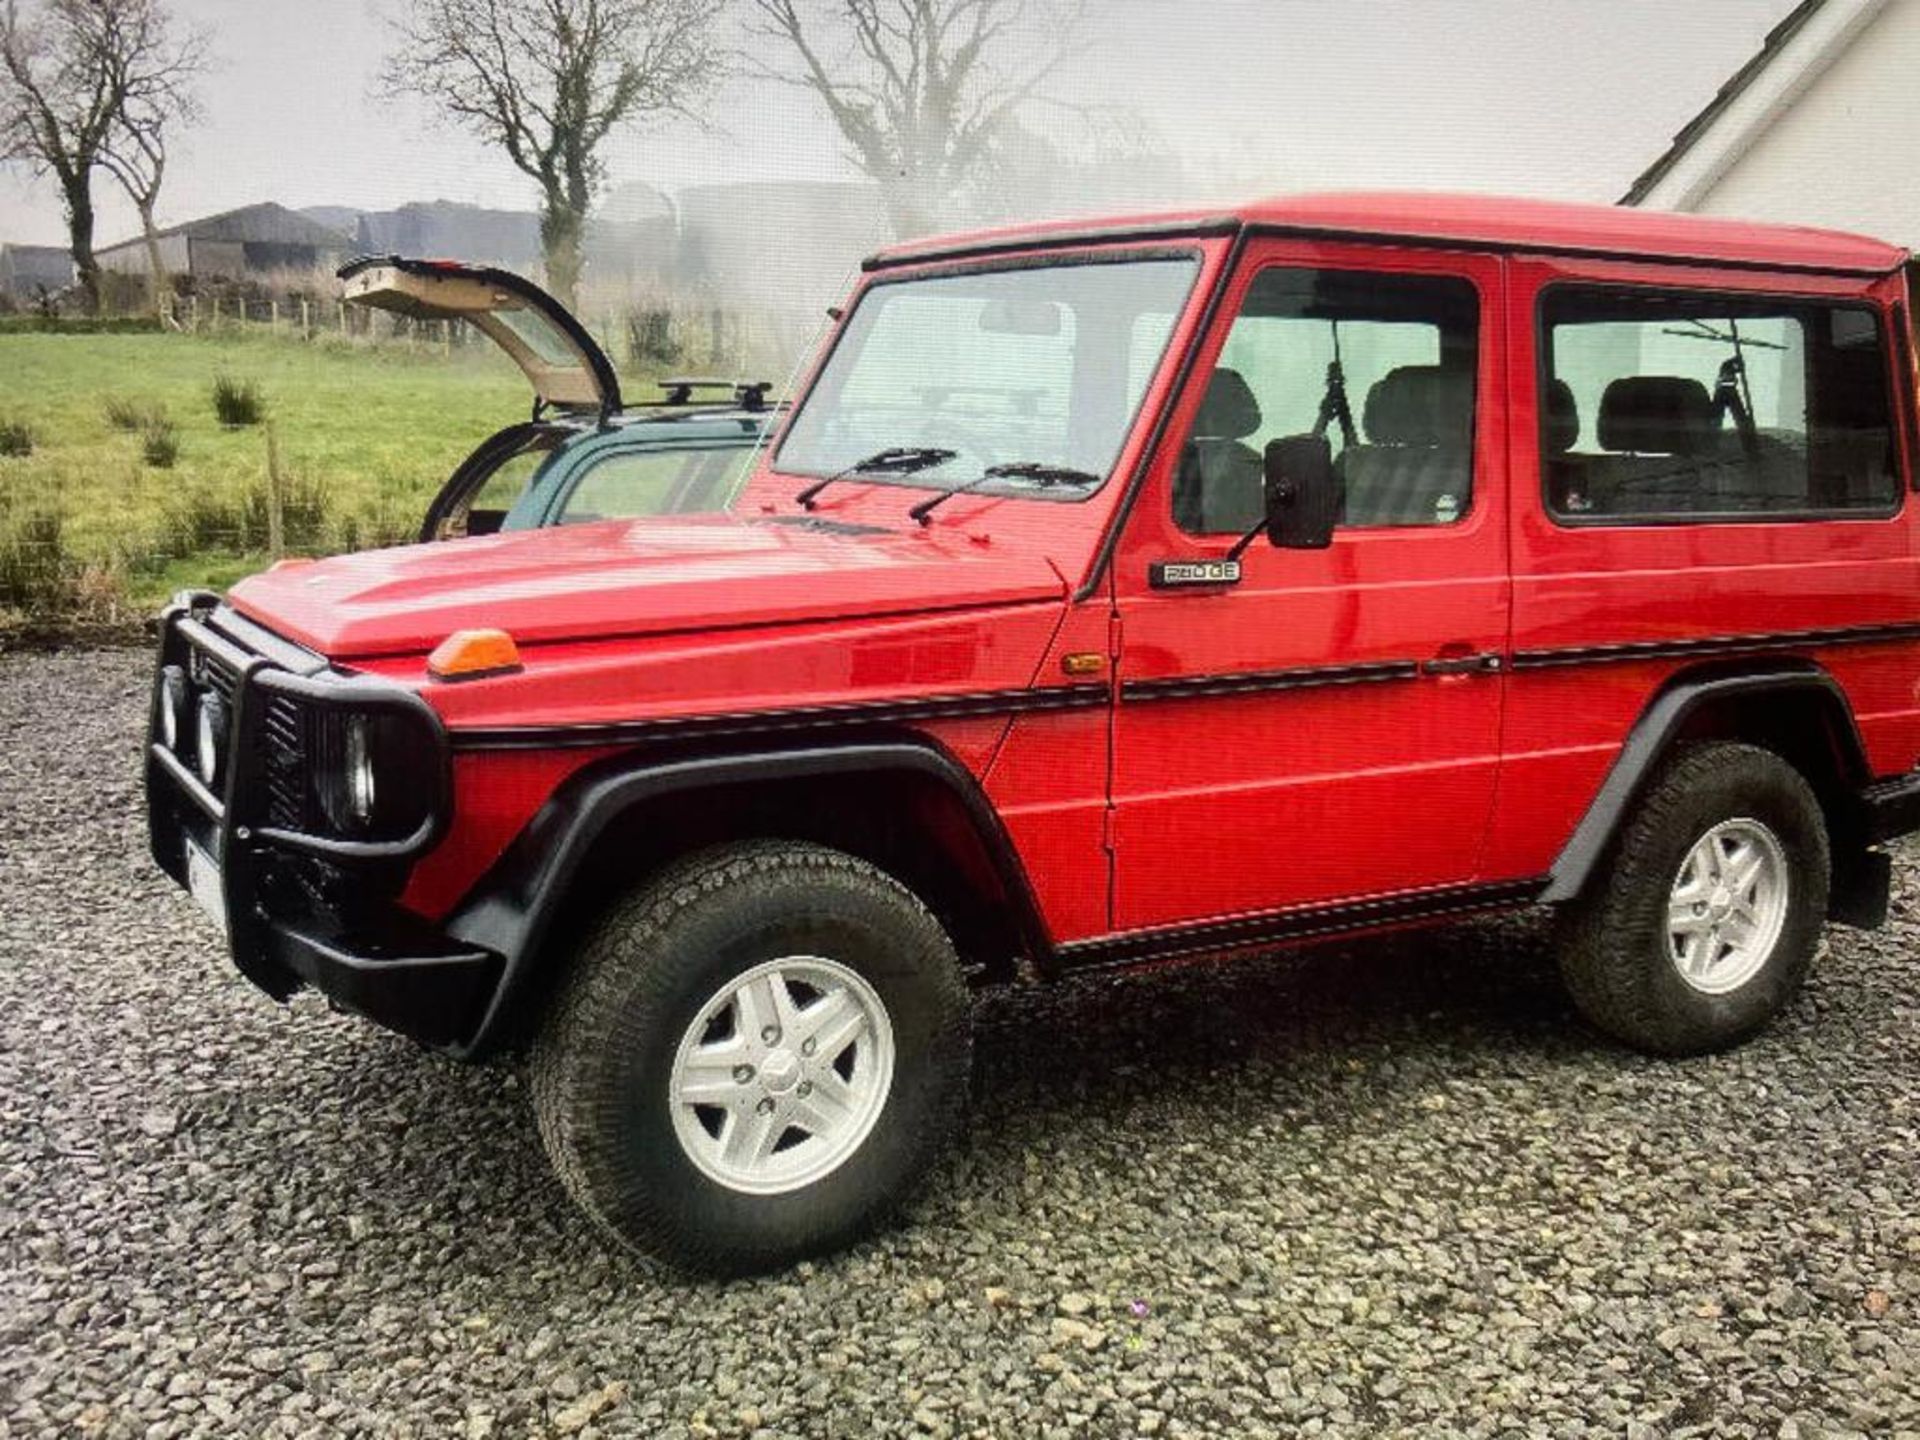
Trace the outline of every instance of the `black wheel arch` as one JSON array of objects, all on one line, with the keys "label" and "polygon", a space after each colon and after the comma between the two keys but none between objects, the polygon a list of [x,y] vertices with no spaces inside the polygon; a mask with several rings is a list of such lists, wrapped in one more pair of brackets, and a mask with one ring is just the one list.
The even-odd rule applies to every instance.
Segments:
[{"label": "black wheel arch", "polygon": [[923,735],[873,735],[779,748],[720,753],[629,752],[593,764],[563,783],[447,920],[448,934],[504,957],[502,981],[464,1055],[475,1056],[519,1039],[560,978],[565,941],[612,899],[664,865],[706,846],[747,838],[809,840],[843,849],[895,876],[935,912],[971,969],[991,979],[1009,978],[1023,959],[1045,962],[1052,948],[1023,866],[976,777],[944,748]]},{"label": "black wheel arch", "polygon": [[1829,829],[1835,866],[1834,918],[1850,918],[1853,870],[1872,870],[1871,839],[1858,797],[1872,779],[1865,748],[1844,692],[1833,676],[1813,661],[1794,659],[1747,666],[1726,663],[1691,667],[1670,678],[1652,697],[1632,727],[1604,781],[1553,864],[1542,901],[1568,901],[1581,894],[1602,864],[1622,824],[1673,747],[1698,740],[1743,740],[1776,752],[1803,774],[1819,798]]}]

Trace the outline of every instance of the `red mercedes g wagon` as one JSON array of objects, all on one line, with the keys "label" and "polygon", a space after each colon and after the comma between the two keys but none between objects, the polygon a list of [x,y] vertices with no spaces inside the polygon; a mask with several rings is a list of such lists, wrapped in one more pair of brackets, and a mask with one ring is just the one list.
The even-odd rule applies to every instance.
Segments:
[{"label": "red mercedes g wagon", "polygon": [[146,753],[153,857],[219,920],[240,971],[277,998],[310,984],[342,1006],[464,1058],[529,1043],[537,1124],[565,1186],[600,1227],[640,1249],[710,1271],[760,1268],[846,1242],[873,1226],[931,1165],[956,1126],[968,1084],[970,987],[1547,903],[1559,906],[1568,989],[1599,1028],[1643,1050],[1687,1055],[1740,1041],[1794,997],[1830,920],[1878,925],[1889,903],[1887,840],[1920,826],[1920,558],[1909,293],[1902,250],[1851,235],[1533,202],[1383,194],[1285,198],[1235,210],[1022,228],[900,246],[875,256],[734,514],[608,521],[278,566],[219,597],[185,594],[165,613]]}]

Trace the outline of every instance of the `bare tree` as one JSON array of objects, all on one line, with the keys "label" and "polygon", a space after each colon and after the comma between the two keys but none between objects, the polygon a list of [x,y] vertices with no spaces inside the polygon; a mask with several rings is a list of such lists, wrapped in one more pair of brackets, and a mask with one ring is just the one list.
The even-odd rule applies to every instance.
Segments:
[{"label": "bare tree", "polygon": [[[155,316],[164,323],[172,320],[169,276],[161,254],[155,211],[166,172],[168,131],[171,125],[195,123],[200,113],[193,83],[208,65],[209,40],[203,31],[188,31],[173,42],[170,63],[158,68],[153,83],[128,97],[101,147],[98,163],[114,177],[135,207],[139,217],[150,269],[150,297]],[[153,12],[164,24],[165,16],[154,5]]]},{"label": "bare tree", "polygon": [[790,52],[791,68],[772,67],[767,73],[807,87],[824,103],[861,170],[880,186],[894,232],[903,237],[927,232],[949,214],[955,201],[989,175],[1018,111],[1048,98],[1045,85],[1076,51],[1087,0],[751,0],[760,33]]},{"label": "bare tree", "polygon": [[712,27],[726,0],[409,0],[393,26],[396,42],[382,73],[387,92],[423,95],[463,126],[504,150],[514,165],[541,186],[541,236],[549,286],[565,304],[574,302],[580,271],[583,226],[605,171],[598,151],[612,130],[627,123],[668,113],[685,114],[716,74]]},{"label": "bare tree", "polygon": [[26,162],[38,173],[51,174],[59,186],[65,208],[71,252],[90,310],[99,310],[99,271],[93,248],[95,217],[91,181],[116,128],[127,116],[171,113],[186,81],[202,62],[204,47],[198,37],[176,38],[167,12],[157,0],[44,0],[24,13],[17,0],[7,0],[0,16],[0,158]]}]

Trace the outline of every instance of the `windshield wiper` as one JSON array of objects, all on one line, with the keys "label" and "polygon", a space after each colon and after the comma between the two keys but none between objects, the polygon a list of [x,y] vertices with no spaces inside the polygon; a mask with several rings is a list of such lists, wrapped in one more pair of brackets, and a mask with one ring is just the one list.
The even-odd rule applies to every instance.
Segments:
[{"label": "windshield wiper", "polygon": [[939,465],[956,457],[957,451],[935,447],[891,447],[875,453],[817,481],[804,489],[794,498],[803,509],[813,510],[815,498],[831,484],[866,473],[909,474]]},{"label": "windshield wiper", "polygon": [[949,499],[976,489],[994,480],[1003,479],[1025,480],[1046,488],[1057,486],[1097,484],[1101,477],[1093,473],[1073,467],[1034,462],[1009,462],[988,467],[978,476],[963,484],[941,492],[911,507],[908,513],[913,519],[924,526],[933,510]]}]

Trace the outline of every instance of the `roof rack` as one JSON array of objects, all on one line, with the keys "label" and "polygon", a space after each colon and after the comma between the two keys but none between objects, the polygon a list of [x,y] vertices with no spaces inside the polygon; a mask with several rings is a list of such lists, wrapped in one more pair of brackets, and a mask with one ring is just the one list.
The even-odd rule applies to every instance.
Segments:
[{"label": "roof rack", "polygon": [[666,393],[663,403],[669,405],[684,405],[692,403],[695,390],[730,390],[736,403],[743,410],[758,410],[766,408],[767,398],[772,388],[772,381],[748,381],[726,378],[681,376],[663,378],[658,383]]}]

